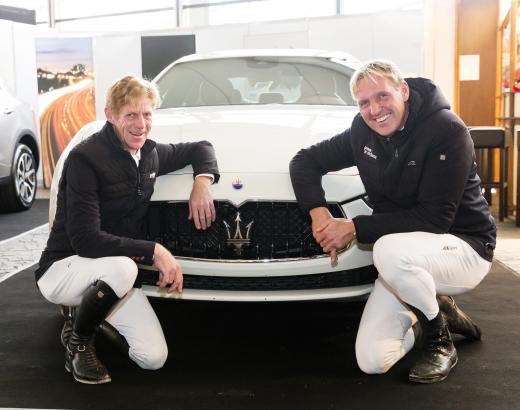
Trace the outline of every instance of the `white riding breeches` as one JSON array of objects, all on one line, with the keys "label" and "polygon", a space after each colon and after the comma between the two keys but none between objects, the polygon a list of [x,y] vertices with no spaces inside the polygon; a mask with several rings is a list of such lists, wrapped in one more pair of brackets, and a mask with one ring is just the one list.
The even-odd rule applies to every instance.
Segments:
[{"label": "white riding breeches", "polygon": [[415,341],[412,325],[418,320],[408,305],[418,308],[430,321],[438,314],[439,310],[436,295],[457,295],[473,289],[482,281],[491,268],[491,262],[484,259],[465,241],[451,234],[437,234],[422,232],[387,234],[374,243],[373,254],[374,264],[379,272],[379,276],[365,306],[359,327],[356,342],[356,356],[359,367],[366,373],[385,373],[413,347]]},{"label": "white riding breeches", "polygon": [[74,255],[56,262],[51,266],[38,282],[38,286],[43,296],[52,303],[70,306],[78,306],[81,302],[83,295],[88,288],[97,281],[101,280],[108,284],[121,299],[110,312],[106,319],[127,340],[129,347],[129,357],[143,369],[157,369],[163,366],[168,355],[168,351],[163,331],[156,315],[147,298],[141,290],[133,287],[137,274],[137,266],[130,258],[121,256],[91,259]]}]

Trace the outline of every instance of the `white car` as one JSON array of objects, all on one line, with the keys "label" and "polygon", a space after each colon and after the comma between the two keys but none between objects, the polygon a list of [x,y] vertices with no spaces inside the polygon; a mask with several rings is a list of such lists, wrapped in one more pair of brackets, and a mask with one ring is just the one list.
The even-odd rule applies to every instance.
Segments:
[{"label": "white car", "polygon": [[0,210],[10,212],[27,210],[32,206],[36,196],[37,182],[37,172],[39,164],[39,148],[34,113],[28,105],[14,97],[0,80],[0,204]]},{"label": "white car", "polygon": [[[348,127],[358,110],[349,92],[349,79],[359,62],[347,54],[300,50],[241,50],[183,57],[166,68],[154,79],[160,91],[162,101],[154,116],[151,138],[159,142],[170,143],[206,139],[214,145],[221,175],[219,183],[212,187],[218,218],[207,231],[197,231],[188,219],[188,200],[192,185],[192,167],[158,178],[149,211],[149,239],[166,245],[180,262],[184,273],[184,293],[168,293],[155,286],[157,272],[141,265],[139,278],[149,296],[204,300],[243,301],[283,301],[361,298],[368,296],[377,275],[372,263],[372,251],[355,244],[339,254],[338,262],[335,266],[312,238],[309,217],[298,208],[290,181],[288,165],[297,150],[339,133]],[[371,213],[357,169],[354,167],[324,176],[323,183],[330,210],[335,217],[349,217]],[[103,121],[87,125],[76,135],[60,159],[55,172],[51,192],[51,222],[54,215],[58,181],[64,159],[72,146],[101,128]]]}]

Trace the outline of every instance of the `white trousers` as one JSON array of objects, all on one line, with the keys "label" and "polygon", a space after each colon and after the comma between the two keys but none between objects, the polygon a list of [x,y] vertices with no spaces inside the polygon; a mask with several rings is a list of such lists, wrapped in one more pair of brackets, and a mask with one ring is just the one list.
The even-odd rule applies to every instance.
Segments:
[{"label": "white trousers", "polygon": [[168,351],[165,339],[160,323],[147,298],[140,289],[133,288],[137,273],[137,265],[128,257],[109,257],[93,259],[74,255],[54,263],[37,283],[43,296],[52,303],[70,306],[78,306],[81,302],[84,293],[96,280],[101,280],[108,284],[121,299],[111,311],[106,319],[127,340],[129,347],[129,357],[143,369],[157,369],[163,366],[168,355]]},{"label": "white trousers", "polygon": [[381,237],[374,245],[373,252],[374,264],[380,274],[369,297],[363,312],[356,340],[356,357],[360,369],[366,373],[385,373],[413,347],[415,341],[412,326],[418,319],[407,305],[411,305],[419,309],[429,319],[433,319],[439,311],[436,295],[457,295],[474,289],[490,271],[491,263],[482,258],[462,239],[450,234],[436,234],[421,232],[391,234]]}]

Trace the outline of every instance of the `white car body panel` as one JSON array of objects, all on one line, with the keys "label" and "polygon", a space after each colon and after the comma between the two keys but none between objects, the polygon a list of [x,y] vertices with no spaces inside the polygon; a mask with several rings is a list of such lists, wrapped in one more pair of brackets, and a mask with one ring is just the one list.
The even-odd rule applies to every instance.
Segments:
[{"label": "white car body panel", "polygon": [[169,293],[166,289],[161,289],[154,286],[144,285],[141,287],[146,295],[152,297],[189,300],[216,301],[239,302],[276,302],[325,300],[338,299],[363,299],[372,289],[374,285],[362,285],[345,288],[317,289],[305,290],[269,291],[233,291],[201,290],[185,289],[182,293],[176,292]]}]

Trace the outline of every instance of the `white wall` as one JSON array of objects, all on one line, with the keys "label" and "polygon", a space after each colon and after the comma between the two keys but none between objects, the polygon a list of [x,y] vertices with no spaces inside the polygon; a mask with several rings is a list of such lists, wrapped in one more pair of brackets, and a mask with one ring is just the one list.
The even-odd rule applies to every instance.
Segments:
[{"label": "white wall", "polygon": [[140,77],[142,73],[141,60],[141,42],[139,34],[131,36],[102,36],[94,38],[93,43],[93,58],[95,82],[96,119],[105,119],[104,111],[106,90],[117,80],[127,74],[132,74]]},{"label": "white wall", "polygon": [[190,30],[182,29],[168,31],[167,34],[184,33],[196,34],[197,52],[207,52],[235,48],[306,48],[345,51],[362,60],[385,58],[394,61],[404,72],[417,75],[423,75],[424,34],[423,29],[424,19],[422,10],[395,12],[384,12],[372,14],[338,16],[233,25],[227,26],[196,27]]},{"label": "white wall", "polygon": [[424,0],[424,50],[423,71],[425,76],[432,79],[439,85],[453,108],[455,83],[455,52],[456,30],[456,0],[445,0],[441,1],[429,0]]},{"label": "white wall", "polygon": [[37,113],[37,90],[36,67],[36,61],[34,37],[34,27],[26,24],[16,23],[4,20],[0,20],[0,48],[2,56],[0,59],[0,76],[7,87],[11,91],[20,99],[31,106]]}]

